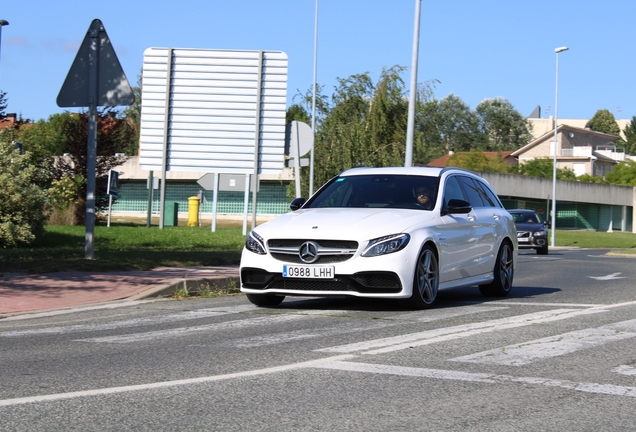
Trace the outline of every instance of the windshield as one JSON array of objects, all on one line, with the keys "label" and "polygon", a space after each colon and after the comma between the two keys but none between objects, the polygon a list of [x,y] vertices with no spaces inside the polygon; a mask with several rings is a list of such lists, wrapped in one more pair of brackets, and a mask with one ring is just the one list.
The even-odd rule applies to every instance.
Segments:
[{"label": "windshield", "polygon": [[303,208],[351,207],[356,208],[396,208],[430,210],[434,207],[436,199],[439,179],[434,177],[407,175],[358,175],[347,177],[338,177],[334,179],[316,194]]},{"label": "windshield", "polygon": [[515,223],[532,223],[537,224],[541,223],[539,219],[536,214],[530,213],[511,213],[514,219]]}]

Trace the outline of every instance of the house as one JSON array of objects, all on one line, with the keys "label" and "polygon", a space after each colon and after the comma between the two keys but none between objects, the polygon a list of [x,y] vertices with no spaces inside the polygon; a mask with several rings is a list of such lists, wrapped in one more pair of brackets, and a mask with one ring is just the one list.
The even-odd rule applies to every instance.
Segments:
[{"label": "house", "polygon": [[[623,149],[616,146],[615,142],[620,137],[583,128],[563,124],[558,126],[557,133],[556,159],[557,168],[573,170],[576,176],[585,174],[596,176],[603,176],[612,171],[613,166],[627,158]],[[554,158],[554,152],[551,144],[554,140],[554,130],[545,133],[521,148],[510,154],[517,159],[519,165],[538,158]]]},{"label": "house", "polygon": [[[554,133],[554,117],[550,116],[546,118],[528,117],[527,120],[532,126],[532,134],[534,138],[538,138],[548,132]],[[580,128],[585,128],[590,119],[575,119],[559,118],[557,123]],[[626,140],[623,130],[630,125],[632,119],[616,119],[616,123],[617,123],[621,132],[621,137]]]},{"label": "house", "polygon": [[15,113],[8,113],[4,118],[0,118],[0,130],[8,128],[16,125],[17,118]]}]

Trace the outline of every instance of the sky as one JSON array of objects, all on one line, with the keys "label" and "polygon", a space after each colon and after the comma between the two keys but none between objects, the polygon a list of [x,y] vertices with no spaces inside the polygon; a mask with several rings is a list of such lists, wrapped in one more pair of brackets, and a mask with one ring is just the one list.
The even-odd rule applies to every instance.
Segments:
[{"label": "sky", "polygon": [[[473,109],[484,99],[499,97],[507,98],[522,115],[527,116],[539,105],[542,117],[554,116],[556,79],[556,47],[567,46],[569,50],[558,54],[558,118],[589,119],[600,109],[609,109],[617,119],[630,119],[636,115],[636,92],[633,19],[636,15],[636,0],[535,0],[531,2],[515,0],[421,0],[418,82],[438,80],[434,95],[440,99],[452,93],[459,97]],[[314,67],[314,31],[316,0],[131,0],[85,1],[15,0],[1,3],[0,18],[10,23],[1,29],[0,56],[0,90],[7,92],[8,106],[6,111],[35,121],[63,111],[56,103],[56,99],[81,43],[93,19],[101,19],[130,85],[137,85],[145,50],[150,47],[195,48],[284,51],[289,57],[288,84],[288,105],[294,102],[294,96],[312,89]],[[366,72],[376,81],[384,68],[400,65],[408,68],[402,77],[409,88],[416,2],[412,0],[318,0],[317,82],[324,87],[323,93],[330,96],[339,79]]]}]

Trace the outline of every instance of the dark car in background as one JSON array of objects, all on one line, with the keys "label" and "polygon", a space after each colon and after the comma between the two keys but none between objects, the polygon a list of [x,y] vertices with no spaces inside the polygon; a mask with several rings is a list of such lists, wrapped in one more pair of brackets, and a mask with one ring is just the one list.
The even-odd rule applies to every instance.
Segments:
[{"label": "dark car in background", "polygon": [[522,209],[513,209],[508,211],[513,217],[516,226],[518,245],[519,249],[536,249],[537,254],[544,255],[548,254],[548,232],[547,228],[548,224],[547,220],[542,221],[540,216],[534,210]]}]

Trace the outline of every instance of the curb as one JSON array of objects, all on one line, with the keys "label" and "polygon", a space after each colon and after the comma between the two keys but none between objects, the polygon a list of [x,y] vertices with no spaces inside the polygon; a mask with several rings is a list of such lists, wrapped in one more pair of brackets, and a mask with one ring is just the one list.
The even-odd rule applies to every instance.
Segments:
[{"label": "curb", "polygon": [[185,291],[190,294],[195,293],[199,294],[207,292],[213,292],[221,294],[235,294],[239,293],[240,279],[238,276],[219,276],[217,277],[211,277],[196,279],[174,279],[164,284],[158,285],[148,290],[126,298],[131,301],[159,297],[172,297],[179,291]]}]

